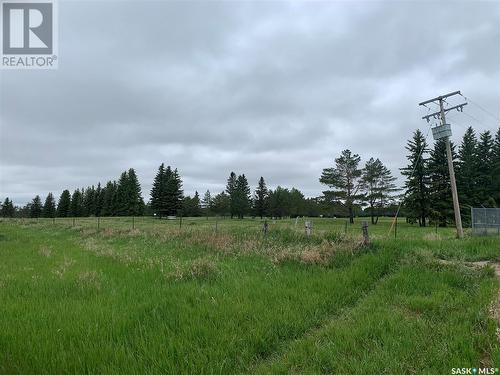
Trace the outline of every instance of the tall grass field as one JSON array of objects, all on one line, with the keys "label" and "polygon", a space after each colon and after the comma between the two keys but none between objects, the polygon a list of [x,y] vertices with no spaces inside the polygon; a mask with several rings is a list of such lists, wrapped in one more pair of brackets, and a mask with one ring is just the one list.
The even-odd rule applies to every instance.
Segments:
[{"label": "tall grass field", "polygon": [[473,368],[495,372],[500,365],[500,303],[498,275],[500,260],[500,237],[467,237],[462,240],[455,239],[453,228],[419,228],[399,219],[396,235],[389,219],[381,219],[378,224],[369,226],[370,246],[362,246],[361,219],[351,226],[342,219],[313,219],[312,236],[304,235],[304,219],[268,220],[268,234],[263,233],[263,221],[256,219],[185,218],[174,220],[159,220],[151,218],[4,219],[0,224],[0,374],[450,374],[459,369]]}]

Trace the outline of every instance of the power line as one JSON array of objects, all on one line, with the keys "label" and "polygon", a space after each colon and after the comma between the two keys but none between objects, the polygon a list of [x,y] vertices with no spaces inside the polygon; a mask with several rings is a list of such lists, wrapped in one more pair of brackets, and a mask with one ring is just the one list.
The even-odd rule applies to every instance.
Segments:
[{"label": "power line", "polygon": [[492,117],[499,122],[500,122],[500,118],[495,115],[495,114],[488,110],[483,107],[474,101],[469,98],[464,96],[465,95],[460,94],[463,98],[467,100],[472,104],[476,106]]},{"label": "power line", "polygon": [[476,118],[476,117],[469,114],[465,112],[463,114],[467,116],[490,130],[494,131],[497,130],[488,125]]}]

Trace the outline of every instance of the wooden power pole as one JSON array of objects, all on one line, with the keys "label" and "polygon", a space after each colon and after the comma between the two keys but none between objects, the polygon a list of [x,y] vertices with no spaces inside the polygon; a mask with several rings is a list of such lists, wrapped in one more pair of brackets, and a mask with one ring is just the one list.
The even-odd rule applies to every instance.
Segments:
[{"label": "wooden power pole", "polygon": [[450,141],[451,131],[451,126],[446,121],[445,114],[450,111],[456,109],[461,112],[467,103],[463,103],[449,108],[444,107],[445,98],[456,95],[460,95],[460,91],[456,91],[451,93],[444,95],[419,103],[419,104],[424,106],[429,103],[439,104],[439,110],[440,111],[421,117],[429,122],[431,117],[441,119],[441,125],[432,128],[433,136],[435,140],[445,138],[446,142],[446,147],[448,166],[450,178],[450,182],[453,201],[455,221],[456,225],[457,235],[458,238],[463,238],[463,231],[460,210],[453,163]]}]

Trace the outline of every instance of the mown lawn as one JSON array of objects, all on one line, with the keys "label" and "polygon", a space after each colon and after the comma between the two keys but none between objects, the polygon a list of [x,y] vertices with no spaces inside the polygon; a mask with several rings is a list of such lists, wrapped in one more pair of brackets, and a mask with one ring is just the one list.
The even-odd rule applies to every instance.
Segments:
[{"label": "mown lawn", "polygon": [[264,238],[259,220],[184,219],[182,223],[143,219],[108,219],[100,219],[98,231],[96,219],[78,219],[73,227],[72,219],[0,222],[0,374],[87,373],[117,374],[132,373],[226,374],[237,373],[379,373],[396,374],[415,373],[444,374],[456,367],[494,367],[500,360],[496,330],[500,313],[497,305],[498,283],[492,268],[476,268],[464,265],[463,261],[489,260],[500,261],[500,238],[470,238],[460,241],[453,239],[453,229],[416,228],[406,224],[400,224],[397,239],[388,233],[390,223],[386,220],[370,228],[374,244],[369,248],[359,247],[359,223],[348,227],[340,220],[315,219],[312,238],[305,237],[302,232],[303,222],[292,220],[270,221],[270,233]]}]

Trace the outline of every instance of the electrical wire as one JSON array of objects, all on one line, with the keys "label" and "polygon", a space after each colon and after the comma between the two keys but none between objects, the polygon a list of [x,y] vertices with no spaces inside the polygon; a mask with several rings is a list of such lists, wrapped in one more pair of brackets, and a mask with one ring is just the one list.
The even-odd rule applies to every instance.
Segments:
[{"label": "electrical wire", "polygon": [[486,109],[474,101],[469,98],[464,96],[465,95],[460,94],[463,98],[479,108],[484,112],[488,114],[492,117],[497,121],[500,122],[500,118],[497,116],[492,112]]},{"label": "electrical wire", "polygon": [[497,130],[487,124],[479,120],[474,116],[473,116],[468,113],[464,112],[462,113],[475,121],[479,124],[489,129],[490,130],[495,131]]}]

